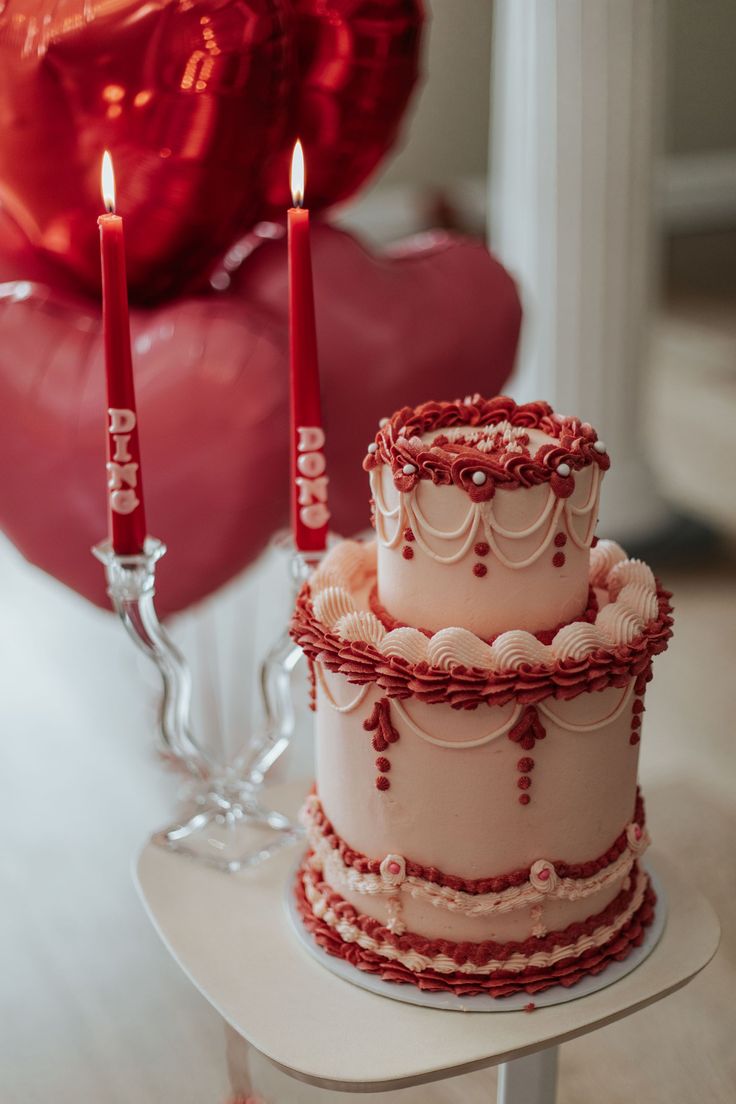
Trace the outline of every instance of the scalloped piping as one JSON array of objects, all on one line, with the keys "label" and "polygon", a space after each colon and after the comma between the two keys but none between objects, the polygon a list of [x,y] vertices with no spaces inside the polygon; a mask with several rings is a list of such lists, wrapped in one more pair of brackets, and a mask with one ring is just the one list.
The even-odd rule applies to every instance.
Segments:
[{"label": "scalloped piping", "polygon": [[576,724],[561,718],[544,702],[540,702],[537,706],[540,712],[547,716],[558,726],[572,732],[592,732],[608,725],[618,718],[627,706],[634,691],[635,680],[633,678],[625,688],[618,703],[609,714],[595,722],[582,724]]},{"label": "scalloped piping", "polygon": [[[420,509],[416,497],[416,488],[399,492],[399,504],[391,510],[387,508],[381,482],[380,469],[370,471],[370,486],[375,508],[375,522],[377,538],[383,547],[390,550],[396,549],[401,542],[404,528],[408,524],[414,533],[417,545],[429,559],[443,566],[453,566],[465,557],[481,529],[498,562],[510,569],[523,569],[532,565],[548,550],[555,534],[560,518],[564,514],[567,532],[573,544],[582,550],[590,547],[595,530],[600,484],[600,471],[594,468],[588,499],[583,507],[573,507],[568,499],[558,498],[553,489],[549,488],[547,501],[539,516],[523,530],[513,531],[502,526],[495,520],[493,499],[485,502],[472,502],[463,521],[453,530],[439,530],[428,521]],[[520,560],[513,560],[500,549],[497,537],[510,541],[525,539],[538,531],[547,521],[547,527],[541,541],[530,555]],[[461,547],[445,556],[429,546],[428,536],[444,542],[463,540]],[[584,538],[580,537],[573,519],[588,514]],[[387,521],[397,518],[396,528],[392,536],[388,535]]]},{"label": "scalloped piping", "polygon": [[360,688],[354,699],[346,705],[340,706],[337,702],[327,684],[321,664],[316,664],[315,669],[316,678],[321,688],[330,707],[336,712],[342,714],[349,714],[359,707],[370,690],[370,685],[367,684]]},{"label": "scalloped piping", "polygon": [[531,864],[528,880],[495,893],[472,894],[406,873],[407,861],[400,855],[388,855],[381,861],[379,874],[362,871],[344,861],[340,848],[335,846],[318,814],[322,810],[315,795],[310,795],[300,814],[313,855],[310,863],[314,869],[321,871],[330,885],[342,886],[363,895],[394,897],[402,893],[440,908],[470,916],[503,914],[553,899],[574,902],[598,893],[626,877],[650,843],[649,834],[634,821],[626,827],[627,846],[613,861],[590,876],[581,878],[559,877],[549,859],[540,859]]},{"label": "scalloped piping", "polygon": [[[584,506],[580,507],[573,506],[569,498],[563,500],[566,525],[571,540],[581,551],[591,546],[598,518],[598,503],[600,491],[601,474],[599,468],[594,468],[588,500]],[[579,517],[584,517],[587,513],[587,522],[584,538],[580,539],[576,528],[573,519]]]},{"label": "scalloped piping", "polygon": [[415,973],[424,970],[433,970],[439,973],[452,973],[486,975],[499,971],[517,973],[529,968],[548,968],[566,959],[578,957],[593,949],[605,946],[630,920],[642,904],[648,883],[647,874],[638,870],[634,890],[629,903],[611,923],[603,925],[569,944],[559,946],[550,951],[543,950],[527,955],[517,952],[504,959],[491,959],[480,965],[467,961],[459,964],[447,954],[425,955],[414,949],[403,950],[392,943],[374,938],[333,907],[328,893],[321,892],[314,873],[305,870],[303,876],[305,894],[314,914],[337,933],[344,942],[353,943],[390,961],[397,961]]},{"label": "scalloped piping", "polygon": [[499,738],[504,735],[512,728],[519,718],[523,710],[523,706],[519,704],[515,707],[510,718],[497,729],[490,732],[481,737],[464,741],[448,741],[431,735],[424,730],[411,718],[399,699],[394,699],[391,706],[409,728],[424,741],[433,745],[454,750],[462,750],[481,746]]},{"label": "scalloped piping", "polygon": [[[372,472],[369,479],[372,497],[375,505],[375,524],[377,536],[383,546],[389,549],[395,548],[402,538],[402,534],[405,527],[406,518],[405,513],[406,509],[404,499],[400,496],[397,506],[393,510],[389,510],[386,504],[380,479],[374,481]],[[396,528],[393,537],[386,536],[386,521],[396,519]]]},{"label": "scalloped piping", "polygon": [[503,538],[508,540],[523,539],[536,533],[546,522],[550,512],[554,512],[555,516],[552,523],[556,525],[557,517],[562,508],[563,500],[557,499],[556,505],[554,500],[556,496],[548,495],[547,500],[538,517],[523,529],[519,530],[508,529],[498,523],[492,515],[488,523],[492,520],[494,532]]},{"label": "scalloped piping", "polygon": [[[462,525],[456,530],[442,533],[427,523],[413,499],[413,491],[410,496],[402,496],[404,512],[415,535],[416,543],[428,557],[437,563],[446,566],[459,562],[467,553],[475,539],[481,515],[477,504],[472,504]],[[463,538],[463,543],[460,549],[447,556],[442,556],[431,548],[426,539],[425,532],[441,540],[450,541]]]},{"label": "scalloped piping", "polygon": [[[487,508],[482,515],[485,535],[496,559],[506,567],[513,569],[521,569],[530,566],[538,560],[549,547],[554,535],[562,508],[562,500],[558,500],[557,504],[552,511],[549,523],[541,542],[534,551],[523,560],[512,560],[502,552],[496,539],[496,532],[498,532],[492,510],[492,503],[485,504]],[[556,497],[550,488],[549,495],[550,500]],[[498,533],[505,539],[514,539],[505,537],[504,533]]]}]

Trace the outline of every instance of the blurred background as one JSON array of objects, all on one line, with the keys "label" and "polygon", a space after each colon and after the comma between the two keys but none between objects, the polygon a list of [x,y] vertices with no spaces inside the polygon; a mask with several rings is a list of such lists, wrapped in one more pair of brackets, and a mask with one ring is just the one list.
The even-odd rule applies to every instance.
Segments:
[{"label": "blurred background", "polygon": [[[731,0],[684,0],[626,6],[629,29],[599,0],[572,26],[573,5],[506,0],[429,0],[422,83],[403,126],[403,140],[367,188],[332,217],[378,244],[441,226],[486,238],[519,282],[525,313],[525,335],[511,393],[543,397],[590,418],[611,446],[615,466],[606,482],[601,533],[626,539],[628,551],[645,554],[675,593],[676,637],[649,692],[641,771],[653,838],[726,918],[733,909],[734,778],[732,668],[736,638],[736,580],[733,569],[736,493],[730,458],[736,405],[736,144],[736,7]],[[25,563],[8,542],[0,545],[3,801],[12,844],[0,861],[8,903],[0,921],[2,1036],[0,1040],[0,1099],[9,1103],[203,1104],[226,1099],[223,1024],[168,958],[143,913],[130,880],[130,860],[150,831],[169,818],[178,784],[153,755],[155,680],[114,619]],[[628,1104],[633,1095],[652,1104],[732,1101],[736,1088],[732,1033],[736,951],[732,928],[714,964],[685,991],[638,1015],[563,1047],[560,1097],[570,1104]],[[256,722],[255,664],[288,612],[283,564],[269,554],[221,592],[176,619],[172,629],[196,667],[198,719],[226,742]],[[484,1071],[449,1083],[384,1095],[382,1099],[484,1101],[492,1097],[495,1071]],[[258,1083],[268,1104],[331,1099],[256,1062]],[[311,749],[306,731],[279,766],[279,777],[309,774]]]},{"label": "blurred background", "polygon": [[[736,36],[736,8],[727,0],[672,0],[656,9],[649,92],[651,104],[638,103],[628,110],[652,112],[650,154],[636,168],[650,176],[650,185],[636,200],[643,208],[640,218],[650,218],[649,293],[647,331],[640,342],[636,368],[640,399],[646,410],[647,452],[661,491],[676,511],[733,534],[736,524],[736,492],[722,462],[736,409],[736,322],[736,77],[729,48]],[[463,0],[456,4],[431,3],[432,28],[426,49],[425,84],[417,99],[402,149],[387,163],[369,189],[342,214],[343,222],[380,241],[441,224],[479,234],[485,233],[503,261],[518,275],[519,249],[489,216],[494,186],[493,171],[504,172],[503,157],[510,147],[495,134],[494,121],[504,127],[507,109],[488,98],[495,6],[482,0]],[[708,434],[696,472],[681,446],[696,401],[701,412],[708,411]],[[590,70],[579,77],[594,84],[596,65],[615,65],[616,48],[609,51],[592,26],[587,40]],[[601,150],[591,150],[591,165],[580,167],[581,179],[600,189],[596,176]],[[503,38],[496,41],[497,56],[507,49],[515,34],[502,4]],[[526,102],[508,110],[509,126],[522,128]],[[516,57],[514,62],[532,64],[545,50],[529,47],[526,59]],[[591,5],[589,22],[605,22],[604,6]],[[690,538],[689,526],[678,535],[668,534],[669,545]],[[611,120],[628,107],[612,100]],[[540,378],[538,392],[549,396],[549,379]],[[591,409],[577,396],[577,407],[593,418]],[[582,129],[582,116],[571,116],[566,120]],[[585,255],[578,249],[581,270],[588,274]],[[527,287],[526,311],[536,307]],[[515,217],[507,204],[499,216]],[[611,188],[620,183],[612,171]]]}]

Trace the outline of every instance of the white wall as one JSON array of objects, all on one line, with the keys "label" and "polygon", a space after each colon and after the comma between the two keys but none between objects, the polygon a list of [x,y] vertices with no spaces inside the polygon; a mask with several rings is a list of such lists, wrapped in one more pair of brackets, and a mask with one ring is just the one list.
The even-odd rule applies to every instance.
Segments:
[{"label": "white wall", "polygon": [[[446,184],[460,177],[484,176],[487,162],[489,111],[490,55],[493,0],[425,0],[429,21],[425,42],[425,82],[415,95],[414,106],[404,125],[404,140],[372,183],[373,188],[406,185],[421,188]],[[736,0],[667,0],[666,41],[667,73],[663,144],[666,153],[684,154],[736,148],[736,66],[733,59],[736,36]]]},{"label": "white wall", "polygon": [[445,184],[461,177],[482,176],[486,173],[489,118],[489,89],[492,0],[425,0],[429,22],[424,41],[424,84],[415,94],[412,114],[405,120],[404,138],[399,151],[384,168],[375,182],[383,186],[410,185],[431,187]]}]

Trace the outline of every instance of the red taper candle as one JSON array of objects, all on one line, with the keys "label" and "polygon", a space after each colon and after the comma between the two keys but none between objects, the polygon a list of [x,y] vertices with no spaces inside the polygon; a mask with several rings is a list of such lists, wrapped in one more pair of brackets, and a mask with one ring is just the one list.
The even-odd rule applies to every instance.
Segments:
[{"label": "red taper candle", "polygon": [[130,338],[123,221],[115,212],[115,181],[110,154],[106,151],[103,158],[102,171],[102,191],[107,213],[99,217],[102,275],[102,302],[107,394],[107,416],[106,421],[109,536],[114,551],[121,555],[137,554],[143,551],[146,528]]},{"label": "red taper candle", "polygon": [[307,554],[322,552],[326,548],[329,514],[327,503],[327,479],[324,451],[325,436],[322,426],[309,227],[309,210],[303,206],[305,178],[304,158],[301,143],[297,141],[294,148],[291,170],[291,188],[294,206],[288,210],[289,310],[290,346],[290,425],[292,497],[292,531],[297,549]]}]

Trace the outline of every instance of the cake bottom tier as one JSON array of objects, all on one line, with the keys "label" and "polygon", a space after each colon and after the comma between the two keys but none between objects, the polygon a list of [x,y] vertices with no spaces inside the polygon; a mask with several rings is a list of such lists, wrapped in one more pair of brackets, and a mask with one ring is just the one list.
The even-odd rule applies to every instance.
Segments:
[{"label": "cake bottom tier", "polygon": [[434,941],[408,931],[397,936],[374,918],[364,915],[325,882],[315,856],[309,852],[297,873],[295,888],[297,907],[306,928],[325,951],[350,963],[358,969],[396,983],[414,984],[422,990],[451,992],[459,996],[487,994],[498,998],[520,992],[534,994],[557,984],[569,988],[585,976],[599,974],[610,962],[622,960],[644,940],[646,927],[653,921],[656,897],[647,874],[636,863],[623,889],[602,912],[558,931],[514,943]]}]

